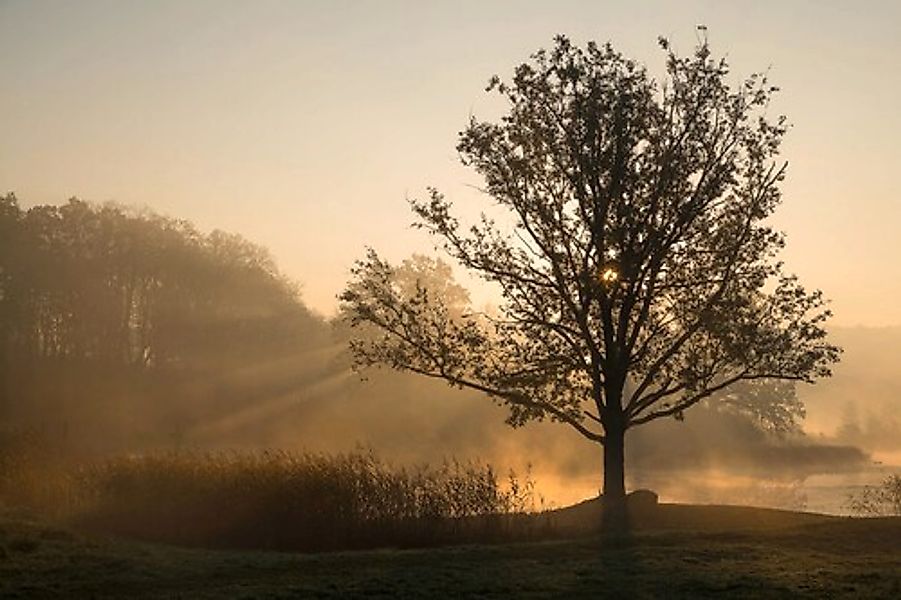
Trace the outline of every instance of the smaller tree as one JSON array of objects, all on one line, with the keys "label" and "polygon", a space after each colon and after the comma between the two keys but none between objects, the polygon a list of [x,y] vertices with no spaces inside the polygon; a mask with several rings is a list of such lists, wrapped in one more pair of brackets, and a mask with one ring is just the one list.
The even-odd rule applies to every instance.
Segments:
[{"label": "smaller tree", "polygon": [[405,298],[412,299],[423,292],[435,299],[439,300],[449,311],[451,316],[455,318],[462,318],[469,307],[470,299],[468,291],[456,282],[450,265],[441,259],[419,254],[415,254],[402,261],[401,265],[393,270],[393,276],[399,292]]},{"label": "smaller tree", "polygon": [[728,411],[742,415],[751,421],[761,430],[779,436],[801,433],[801,422],[806,415],[805,406],[798,396],[795,382],[775,379],[763,379],[739,382],[708,399],[709,403],[714,404]]}]

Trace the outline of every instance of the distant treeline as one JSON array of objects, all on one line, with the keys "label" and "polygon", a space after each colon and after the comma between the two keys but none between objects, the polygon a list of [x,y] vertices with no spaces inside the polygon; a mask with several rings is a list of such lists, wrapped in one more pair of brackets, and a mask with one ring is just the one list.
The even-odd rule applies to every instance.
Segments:
[{"label": "distant treeline", "polygon": [[[60,206],[44,205],[23,209],[13,194],[0,197],[0,422],[68,428],[81,422],[91,424],[95,431],[110,425],[126,434],[120,424],[140,420],[138,414],[164,398],[179,397],[196,405],[202,398],[189,396],[181,382],[211,381],[252,358],[256,361],[295,353],[329,333],[324,321],[309,311],[300,299],[297,286],[279,272],[267,250],[237,235],[216,231],[205,235],[186,221],[112,205],[96,205],[73,199]],[[180,425],[158,423],[159,414],[140,427],[177,429]],[[171,418],[186,420],[181,410]]]},{"label": "distant treeline", "polygon": [[152,366],[202,363],[207,360],[253,354],[292,342],[313,319],[298,298],[296,286],[279,273],[267,250],[237,235],[215,231],[204,236],[188,222],[110,205],[96,206],[74,199],[61,206],[38,206],[23,211],[13,194],[0,199],[0,339],[6,356],[103,360],[119,364]]}]

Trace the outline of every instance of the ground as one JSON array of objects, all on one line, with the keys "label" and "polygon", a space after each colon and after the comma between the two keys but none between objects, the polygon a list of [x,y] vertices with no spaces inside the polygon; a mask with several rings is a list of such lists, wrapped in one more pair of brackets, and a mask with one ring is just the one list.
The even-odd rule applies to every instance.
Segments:
[{"label": "ground", "polygon": [[[662,505],[657,519],[629,535],[610,539],[598,537],[492,546],[471,546],[418,550],[387,550],[306,555],[255,551],[215,551],[181,548],[85,534],[22,515],[0,516],[0,598],[351,598],[355,597],[596,598],[901,598],[901,519],[844,519],[759,509]],[[583,507],[558,515],[575,521],[590,509]]]}]

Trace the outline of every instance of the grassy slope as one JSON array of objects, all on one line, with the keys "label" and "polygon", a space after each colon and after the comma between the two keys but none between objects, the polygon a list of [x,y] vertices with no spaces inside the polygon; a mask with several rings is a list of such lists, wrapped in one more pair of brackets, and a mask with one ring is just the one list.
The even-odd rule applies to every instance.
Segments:
[{"label": "grassy slope", "polygon": [[[0,598],[101,597],[267,598],[380,596],[385,597],[590,597],[633,598],[682,597],[815,598],[832,597],[901,598],[901,519],[853,520],[757,509],[662,505],[655,523],[644,523],[631,538],[603,544],[598,538],[498,546],[472,546],[426,550],[382,551],[309,555],[275,553],[192,550],[83,535],[23,518],[0,518]],[[592,506],[581,506],[557,514],[573,524],[593,519]]]}]

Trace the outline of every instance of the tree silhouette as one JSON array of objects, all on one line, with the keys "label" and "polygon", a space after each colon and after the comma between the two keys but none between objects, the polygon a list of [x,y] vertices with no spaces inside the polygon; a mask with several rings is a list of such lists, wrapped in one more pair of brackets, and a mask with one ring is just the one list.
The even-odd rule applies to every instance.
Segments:
[{"label": "tree silhouette", "polygon": [[689,57],[678,57],[663,38],[667,76],[658,84],[644,68],[607,46],[590,43],[582,50],[560,35],[550,51],[540,50],[516,69],[511,83],[494,77],[487,88],[504,98],[510,110],[497,123],[472,119],[457,144],[463,162],[481,175],[493,204],[509,211],[510,229],[483,214],[479,223],[465,228],[452,214],[452,204],[433,188],[426,199],[411,201],[419,226],[434,235],[455,262],[501,289],[503,302],[496,317],[471,314],[453,319],[440,297],[421,288],[416,295],[401,294],[389,264],[372,251],[354,266],[352,281],[341,298],[352,324],[375,324],[383,335],[356,340],[352,346],[358,367],[383,364],[481,391],[510,408],[508,423],[518,426],[532,419],[550,418],[564,423],[604,448],[604,495],[619,506],[624,495],[624,436],[628,429],[665,417],[682,418],[685,410],[738,384],[768,380],[807,381],[828,375],[841,350],[827,342],[823,322],[829,315],[820,291],[808,292],[775,260],[784,238],[765,223],[778,204],[786,165],[775,162],[786,127],[785,117],[767,118],[766,110],[774,89],[763,75],[753,75],[732,88],[726,60],[713,58],[704,40]]},{"label": "tree silhouette", "polygon": [[[98,205],[73,199],[61,205],[40,205],[22,209],[13,193],[0,197],[0,427],[50,427],[65,433],[55,437],[73,453],[137,449],[151,440],[180,443],[194,427],[295,384],[299,379],[268,368],[326,344],[332,337],[326,323],[303,304],[296,285],[279,272],[267,250],[238,235],[215,231],[204,235],[186,221],[110,204]],[[269,377],[235,376],[240,373],[276,373]]]},{"label": "tree silhouette", "polygon": [[148,213],[136,213],[114,205],[96,206],[74,199],[60,206],[43,205],[22,211],[14,194],[0,198],[0,357],[3,361],[36,359],[83,360],[143,368],[208,364],[226,359],[236,362],[293,343],[306,325],[316,320],[299,300],[296,286],[280,274],[267,250],[239,236],[218,231],[202,236],[187,222]]}]

